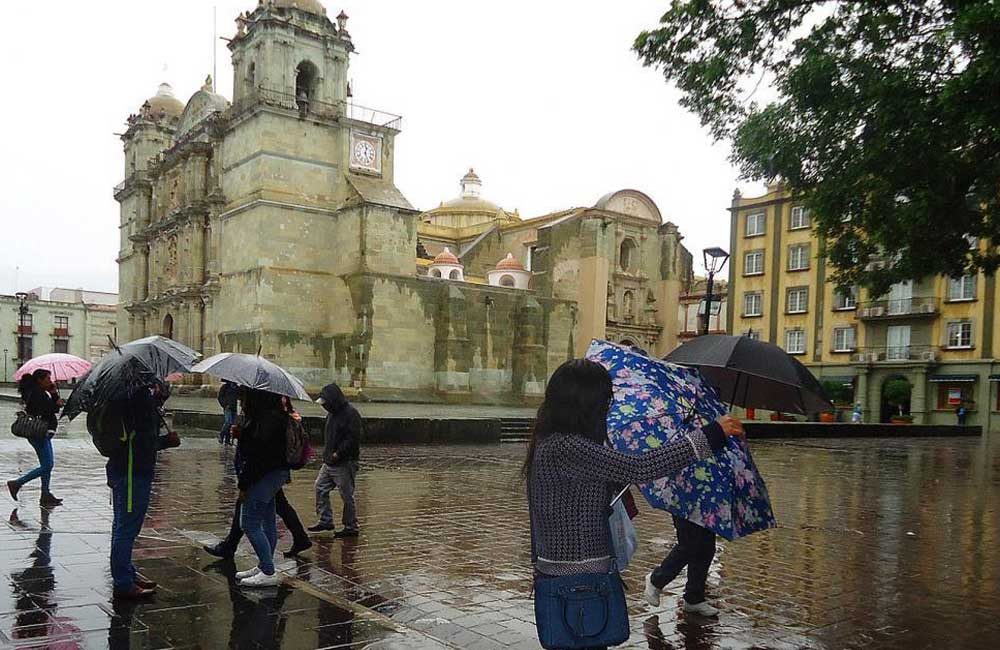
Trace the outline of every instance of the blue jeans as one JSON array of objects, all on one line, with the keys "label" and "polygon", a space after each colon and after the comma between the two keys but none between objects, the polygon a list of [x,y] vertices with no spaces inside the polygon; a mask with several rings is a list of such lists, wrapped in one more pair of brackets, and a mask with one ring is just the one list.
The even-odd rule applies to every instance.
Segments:
[{"label": "blue jeans", "polygon": [[134,584],[136,570],[132,562],[132,553],[135,541],[141,531],[149,504],[153,477],[152,473],[134,473],[132,481],[132,507],[130,513],[128,506],[128,473],[119,473],[109,468],[107,472],[108,484],[112,491],[113,518],[110,560],[114,589],[118,591],[129,590]]},{"label": "blue jeans", "polygon": [[224,421],[219,436],[219,441],[227,443],[231,442],[231,427],[235,424],[237,417],[237,409],[224,409]]},{"label": "blue jeans", "polygon": [[34,449],[38,458],[40,466],[32,470],[15,481],[19,487],[41,476],[42,494],[48,494],[50,490],[50,482],[51,474],[54,464],[53,448],[51,438],[46,435],[44,438],[27,438]]},{"label": "blue jeans", "polygon": [[271,471],[250,487],[241,506],[241,527],[252,546],[258,558],[258,568],[267,575],[272,575],[275,570],[273,557],[277,542],[276,512],[275,495],[291,479],[288,469],[279,469]]}]

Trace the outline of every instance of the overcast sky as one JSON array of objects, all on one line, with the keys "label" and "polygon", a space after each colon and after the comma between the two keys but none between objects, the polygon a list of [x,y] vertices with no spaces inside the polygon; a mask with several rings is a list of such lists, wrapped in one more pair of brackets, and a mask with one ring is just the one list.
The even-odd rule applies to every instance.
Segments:
[{"label": "overcast sky", "polygon": [[[728,206],[737,181],[724,144],[714,144],[695,118],[677,105],[678,94],[655,71],[642,68],[630,47],[639,30],[655,25],[669,0],[635,0],[628,2],[509,0],[498,2],[382,0],[349,0],[340,5],[325,3],[331,18],[344,8],[357,52],[350,63],[355,102],[404,116],[396,148],[396,184],[415,206],[425,210],[458,194],[458,180],[471,165],[483,179],[483,196],[526,217],[572,206],[590,206],[606,192],[629,187],[649,193],[667,219],[679,225],[688,248],[696,253],[708,245],[728,246]],[[45,285],[117,291],[118,209],[111,190],[123,177],[122,145],[115,133],[124,131],[124,120],[166,80],[184,102],[212,70],[213,45],[217,45],[217,88],[231,99],[232,71],[225,43],[211,39],[213,5],[217,6],[218,36],[232,36],[237,13],[254,7],[256,0],[158,0],[103,0],[92,2],[49,0],[13,3],[4,9],[7,28],[0,42],[0,77],[4,85],[0,119],[4,136],[0,164],[0,294]],[[759,194],[761,184],[739,184],[744,193]]]}]

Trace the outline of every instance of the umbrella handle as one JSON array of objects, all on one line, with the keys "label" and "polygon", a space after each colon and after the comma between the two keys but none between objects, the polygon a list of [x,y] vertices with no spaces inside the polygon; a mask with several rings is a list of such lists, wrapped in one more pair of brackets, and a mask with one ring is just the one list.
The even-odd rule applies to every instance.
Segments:
[{"label": "umbrella handle", "polygon": [[624,495],[629,489],[632,486],[629,484],[624,487],[612,500],[609,507],[614,507],[617,502],[621,500]]}]

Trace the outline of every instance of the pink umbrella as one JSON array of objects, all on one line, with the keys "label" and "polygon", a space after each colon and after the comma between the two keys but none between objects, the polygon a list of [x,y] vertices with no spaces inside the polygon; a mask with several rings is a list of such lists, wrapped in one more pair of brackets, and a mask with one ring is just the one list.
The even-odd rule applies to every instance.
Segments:
[{"label": "pink umbrella", "polygon": [[33,358],[27,362],[16,371],[14,376],[16,380],[39,369],[47,370],[52,373],[52,379],[56,381],[65,381],[81,377],[91,370],[92,364],[88,361],[73,355],[58,353],[52,353]]}]

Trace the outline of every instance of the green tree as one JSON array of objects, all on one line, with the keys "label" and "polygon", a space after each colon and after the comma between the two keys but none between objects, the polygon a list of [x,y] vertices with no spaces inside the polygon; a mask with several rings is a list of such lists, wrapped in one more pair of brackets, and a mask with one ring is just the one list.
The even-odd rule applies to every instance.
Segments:
[{"label": "green tree", "polygon": [[[894,282],[940,273],[955,277],[981,269],[992,273],[1000,263],[996,248],[970,250],[967,235],[1000,243],[1000,6],[996,0],[674,0],[656,28],[641,33],[633,45],[645,65],[656,67],[682,91],[681,104],[696,113],[715,138],[732,141],[732,160],[746,179],[781,177],[810,208],[840,286],[864,284],[880,295]],[[873,259],[888,260],[885,266],[868,264]],[[774,99],[760,100],[761,93],[771,93]]]},{"label": "green tree", "polygon": [[901,378],[896,378],[886,382],[883,389],[883,396],[887,403],[897,409],[900,416],[903,416],[903,406],[909,402],[912,388],[909,382]]}]

